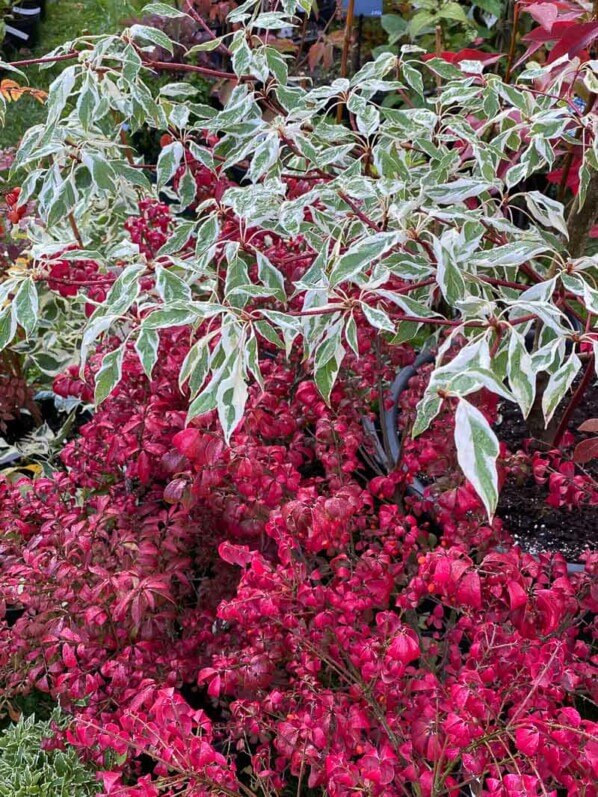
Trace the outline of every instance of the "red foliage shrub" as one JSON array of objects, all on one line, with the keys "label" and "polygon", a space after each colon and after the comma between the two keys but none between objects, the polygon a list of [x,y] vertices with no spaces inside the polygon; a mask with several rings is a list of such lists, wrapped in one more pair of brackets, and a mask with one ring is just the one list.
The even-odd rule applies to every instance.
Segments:
[{"label": "red foliage shrub", "polygon": [[[105,794],[125,796],[177,795],[307,793],[307,788],[334,797],[457,794],[470,783],[486,796],[595,794],[598,754],[594,723],[583,716],[586,702],[597,689],[591,645],[596,635],[596,557],[588,557],[586,573],[569,575],[561,556],[534,558],[515,549],[499,553],[493,548],[504,536],[499,522],[485,523],[479,501],[457,472],[446,413],[417,441],[407,444],[399,467],[389,475],[374,467],[375,451],[362,416],[373,422],[378,379],[387,384],[397,368],[414,357],[406,346],[383,352],[383,370],[367,333],[358,326],[359,357],[349,356],[328,408],[297,358],[285,359],[272,347],[261,360],[264,391],[253,385],[245,417],[227,449],[213,412],[184,427],[188,400],[175,379],[191,343],[188,330],[164,331],[156,370],[149,384],[134,353],[125,358],[123,381],[61,455],[65,470],[51,478],[0,484],[0,601],[25,611],[15,622],[1,621],[0,674],[5,700],[33,690],[49,693],[76,717],[68,738],[101,769]],[[161,246],[169,222],[166,207],[146,204],[126,228],[150,257]],[[420,512],[430,501],[405,495],[411,480],[422,473],[445,479],[434,529]],[[299,249],[289,257],[271,234],[255,233],[252,238],[287,275],[306,266]],[[87,367],[85,383],[72,371],[56,380],[56,392],[89,398],[98,357]],[[405,427],[426,375],[421,375],[402,398]],[[496,409],[488,395],[479,395],[478,406],[491,417]],[[65,260],[69,271],[88,267]]]}]

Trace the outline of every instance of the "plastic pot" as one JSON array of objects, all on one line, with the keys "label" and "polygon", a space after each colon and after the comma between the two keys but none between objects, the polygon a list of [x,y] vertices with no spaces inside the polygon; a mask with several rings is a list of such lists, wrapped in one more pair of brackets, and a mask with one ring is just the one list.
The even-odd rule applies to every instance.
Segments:
[{"label": "plastic pot", "polygon": [[38,8],[37,15],[32,15],[24,14],[20,15],[14,14],[12,19],[6,23],[6,37],[16,48],[33,46],[37,43],[39,36],[39,25],[40,17]]},{"label": "plastic pot", "polygon": [[[411,365],[401,370],[392,384],[390,392],[392,400],[392,408],[381,415],[380,423],[384,426],[392,460],[390,464],[394,467],[399,460],[401,452],[401,440],[398,428],[399,408],[398,404],[400,396],[407,387],[409,382],[418,372],[424,366],[434,361],[435,353],[429,349],[424,349]],[[419,479],[415,479],[407,489],[408,493],[422,499],[425,489],[424,485]],[[578,562],[567,562],[567,569],[569,573],[584,572],[585,566]],[[572,326],[579,329],[577,319],[571,318]],[[380,448],[384,456],[384,449],[380,444]],[[505,550],[499,547],[498,551]],[[536,560],[539,557],[533,555]]]},{"label": "plastic pot", "polygon": [[6,24],[6,35],[15,47],[29,47],[37,43],[39,36],[39,25],[43,10],[43,5],[41,0],[21,0],[13,6]]}]

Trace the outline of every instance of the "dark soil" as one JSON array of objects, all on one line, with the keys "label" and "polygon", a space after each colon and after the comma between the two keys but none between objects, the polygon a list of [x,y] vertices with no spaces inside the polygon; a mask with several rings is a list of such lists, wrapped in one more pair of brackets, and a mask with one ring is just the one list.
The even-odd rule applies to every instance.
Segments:
[{"label": "dark soil", "polygon": [[[502,518],[508,531],[522,548],[534,555],[542,551],[561,552],[569,562],[577,561],[585,550],[598,548],[598,507],[588,505],[572,508],[552,508],[546,503],[547,489],[545,485],[538,485],[532,476],[522,483],[512,479],[505,484],[501,493],[497,515]],[[512,453],[524,448],[524,442],[529,435],[525,422],[517,406],[511,403],[500,406],[501,420],[496,429],[499,439],[505,442]],[[598,418],[598,390],[594,384],[586,393],[583,400],[573,413],[569,428],[578,442],[588,436],[576,431],[583,421],[590,418]],[[584,467],[585,472],[598,479],[598,462],[593,462]]]},{"label": "dark soil", "polygon": [[506,484],[502,491],[497,514],[504,520],[507,529],[517,544],[530,553],[535,554],[545,551],[562,553],[569,562],[578,561],[581,553],[589,548],[594,550],[598,545],[598,508],[594,506],[577,507],[570,511],[566,508],[553,509],[546,502],[546,488],[538,484],[531,478],[523,485],[512,483]]}]

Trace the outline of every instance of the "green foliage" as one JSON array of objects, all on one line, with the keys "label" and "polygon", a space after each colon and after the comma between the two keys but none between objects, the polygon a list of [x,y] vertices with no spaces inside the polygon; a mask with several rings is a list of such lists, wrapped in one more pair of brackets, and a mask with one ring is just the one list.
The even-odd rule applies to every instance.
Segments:
[{"label": "green foliage", "polygon": [[5,797],[79,797],[98,794],[99,790],[97,782],[92,771],[81,762],[73,748],[67,746],[65,750],[43,750],[43,742],[53,736],[52,722],[64,726],[65,721],[60,712],[55,711],[50,721],[39,721],[33,716],[23,718],[0,733],[0,796]]},{"label": "green foliage", "polygon": [[6,34],[6,26],[5,17],[9,14],[12,7],[12,0],[0,0],[0,43],[3,41]]},{"label": "green foliage", "polygon": [[[381,19],[381,24],[388,36],[388,46],[396,48],[398,44],[411,41],[433,50],[435,46],[436,26],[440,26],[443,49],[455,51],[470,45],[471,41],[480,37],[488,40],[498,32],[498,23],[504,13],[506,5],[505,0],[469,0],[465,2],[453,0],[415,0],[411,3],[401,3],[400,13],[385,13]],[[405,5],[410,6],[409,12],[405,12]],[[384,49],[379,47],[378,53]]]},{"label": "green foliage", "polygon": [[[86,32],[99,34],[118,29],[126,18],[138,12],[144,4],[142,0],[47,0],[47,17],[41,24],[40,41],[25,57],[41,57],[66,41],[74,39]],[[19,102],[8,106],[6,124],[0,130],[0,148],[16,146],[28,128],[42,121],[45,117],[44,108],[33,98],[23,97]],[[51,66],[29,73],[30,84],[38,88],[46,91],[61,69]],[[2,2],[12,4],[12,0],[0,0],[0,16],[2,12]]]}]

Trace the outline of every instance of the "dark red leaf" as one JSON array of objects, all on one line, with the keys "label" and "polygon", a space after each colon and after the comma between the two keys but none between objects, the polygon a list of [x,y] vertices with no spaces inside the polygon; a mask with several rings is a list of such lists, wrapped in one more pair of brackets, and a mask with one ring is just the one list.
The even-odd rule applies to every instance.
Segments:
[{"label": "dark red leaf", "polygon": [[573,458],[576,463],[580,464],[584,464],[594,459],[598,458],[598,437],[585,440],[579,443],[574,450]]}]

